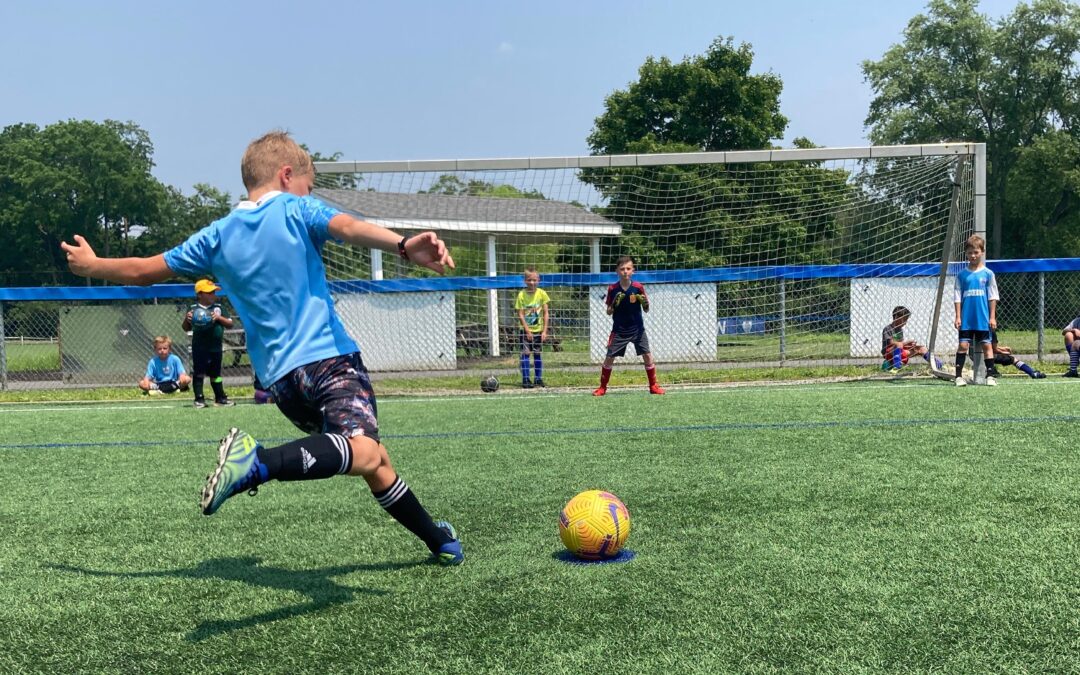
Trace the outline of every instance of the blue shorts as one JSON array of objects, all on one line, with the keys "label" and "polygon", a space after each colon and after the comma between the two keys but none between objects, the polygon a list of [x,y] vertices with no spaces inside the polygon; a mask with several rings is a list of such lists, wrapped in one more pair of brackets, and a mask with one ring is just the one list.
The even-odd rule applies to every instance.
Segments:
[{"label": "blue shorts", "polygon": [[987,330],[959,330],[959,342],[966,343],[976,342],[980,344],[991,344],[992,340],[991,331]]},{"label": "blue shorts", "polygon": [[349,438],[362,435],[379,441],[376,400],[369,377],[358,351],[298,367],[271,385],[268,389],[280,411],[297,427],[307,433],[335,433]]}]

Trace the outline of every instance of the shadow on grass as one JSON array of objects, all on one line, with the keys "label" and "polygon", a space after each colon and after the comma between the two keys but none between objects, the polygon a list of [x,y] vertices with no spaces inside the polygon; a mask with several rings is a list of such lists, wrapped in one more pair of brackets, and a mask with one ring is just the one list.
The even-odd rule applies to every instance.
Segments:
[{"label": "shadow on grass", "polygon": [[100,577],[138,578],[169,577],[200,579],[215,579],[241,582],[260,587],[297,592],[310,598],[309,602],[284,607],[241,619],[202,621],[187,636],[188,641],[197,642],[220,634],[279,620],[298,617],[352,601],[358,595],[382,596],[390,593],[384,590],[343,586],[331,578],[359,571],[388,571],[413,567],[424,564],[423,562],[342,565],[311,570],[296,570],[260,565],[260,559],[253,556],[211,559],[191,567],[159,571],[131,572],[114,572],[94,570],[61,564],[48,565],[53,569]]}]

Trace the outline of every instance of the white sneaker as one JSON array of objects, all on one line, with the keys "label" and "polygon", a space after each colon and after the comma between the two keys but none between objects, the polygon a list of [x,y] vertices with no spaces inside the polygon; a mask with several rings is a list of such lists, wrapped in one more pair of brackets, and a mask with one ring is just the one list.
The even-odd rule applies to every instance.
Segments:
[{"label": "white sneaker", "polygon": [[988,376],[986,379],[986,385],[989,386],[997,386],[997,379],[992,376]]},{"label": "white sneaker", "polygon": [[962,377],[956,377],[955,380],[955,385],[958,387],[962,387],[967,385],[967,384],[966,380]]},{"label": "white sneaker", "polygon": [[162,395],[162,393],[159,389],[155,388],[151,388],[147,393],[148,395],[153,396],[157,396]]}]

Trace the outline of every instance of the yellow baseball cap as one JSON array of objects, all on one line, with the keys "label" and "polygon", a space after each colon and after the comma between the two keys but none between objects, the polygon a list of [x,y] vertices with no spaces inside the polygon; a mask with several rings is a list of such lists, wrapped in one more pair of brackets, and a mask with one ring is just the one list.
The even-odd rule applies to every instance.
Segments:
[{"label": "yellow baseball cap", "polygon": [[212,281],[208,279],[201,279],[195,283],[195,293],[211,293],[220,290],[220,287]]}]

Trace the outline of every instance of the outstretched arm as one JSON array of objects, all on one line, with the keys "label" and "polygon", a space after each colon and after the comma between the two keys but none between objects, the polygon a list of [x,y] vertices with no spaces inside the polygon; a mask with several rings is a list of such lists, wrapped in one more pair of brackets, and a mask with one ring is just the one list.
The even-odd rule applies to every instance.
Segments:
[{"label": "outstretched arm", "polygon": [[[330,220],[328,227],[330,234],[336,238],[354,245],[398,252],[398,242],[403,238],[399,234],[370,222],[357,219],[346,214],[339,214]],[[454,268],[455,264],[444,242],[433,232],[425,232],[405,239],[405,250],[407,258],[416,264],[444,274],[446,267]]]},{"label": "outstretched arm", "polygon": [[123,258],[99,258],[86,240],[79,234],[73,236],[75,243],[61,242],[60,246],[64,251],[71,271],[80,276],[95,278],[128,285],[148,285],[164,281],[175,275],[167,265],[162,254],[146,258],[135,257]]}]

